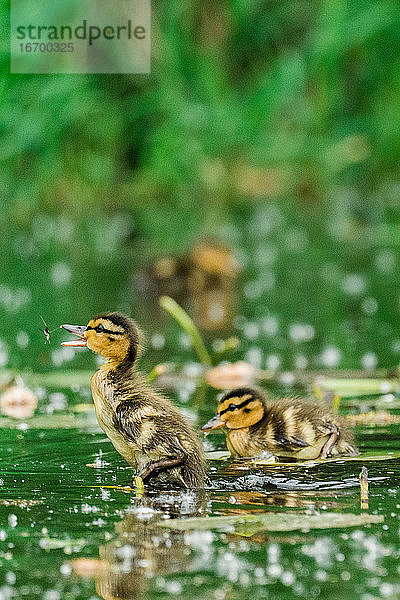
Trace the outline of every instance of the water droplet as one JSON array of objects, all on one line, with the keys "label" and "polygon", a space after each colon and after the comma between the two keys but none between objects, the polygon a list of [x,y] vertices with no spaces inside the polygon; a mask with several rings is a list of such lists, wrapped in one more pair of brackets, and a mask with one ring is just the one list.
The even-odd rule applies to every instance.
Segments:
[{"label": "water droplet", "polygon": [[50,276],[52,283],[56,286],[65,286],[71,281],[72,271],[69,265],[63,262],[58,262],[53,265],[50,272]]},{"label": "water droplet", "polygon": [[293,341],[297,343],[307,341],[309,341],[313,339],[315,335],[315,330],[313,325],[296,323],[289,326],[289,336]]},{"label": "water droplet", "polygon": [[374,369],[378,363],[378,359],[375,353],[373,352],[368,352],[362,356],[361,362],[362,366],[366,369]]},{"label": "water droplet", "polygon": [[372,315],[376,313],[378,309],[378,304],[376,299],[372,297],[367,297],[362,301],[361,305],[361,309],[364,313],[368,315]]},{"label": "water droplet", "polygon": [[333,347],[328,347],[321,353],[320,360],[322,364],[328,367],[336,367],[340,363],[341,357],[341,353],[338,348],[331,346]]},{"label": "water droplet", "polygon": [[342,283],[342,287],[343,291],[349,295],[353,295],[354,296],[362,294],[366,288],[366,284],[365,277],[359,274],[348,274],[344,279]]}]

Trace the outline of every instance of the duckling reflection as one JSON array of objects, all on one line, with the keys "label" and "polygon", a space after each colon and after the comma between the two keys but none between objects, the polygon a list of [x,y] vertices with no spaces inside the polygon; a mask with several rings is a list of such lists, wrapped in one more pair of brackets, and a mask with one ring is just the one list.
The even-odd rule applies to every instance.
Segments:
[{"label": "duckling reflection", "polygon": [[[218,504],[218,512],[223,515],[256,513],[266,506],[272,506],[292,508],[315,509],[330,509],[343,508],[344,504],[342,497],[340,503],[333,499],[337,497],[337,491],[326,491],[317,498],[315,492],[266,492],[244,491],[231,491],[228,498],[226,492],[214,495],[213,500],[213,504]],[[351,505],[350,500],[348,505]]]},{"label": "duckling reflection", "polygon": [[111,541],[99,547],[99,560],[89,560],[89,571],[82,562],[82,558],[72,562],[73,569],[76,574],[86,577],[91,576],[96,582],[96,593],[105,600],[139,600],[147,598],[150,581],[153,576],[165,576],[190,570],[192,555],[184,532],[175,532],[156,525],[163,518],[172,516],[197,516],[205,513],[206,499],[205,494],[193,491],[160,493],[134,499],[134,503],[129,508],[127,513],[121,521],[115,524],[116,537]]},{"label": "duckling reflection", "polygon": [[99,558],[110,566],[106,577],[101,576],[96,579],[96,593],[105,600],[132,600],[147,597],[147,592],[149,579],[155,575],[164,575],[186,571],[190,558],[185,548],[183,532],[171,532],[150,523],[155,517],[146,518],[146,513],[128,514],[115,528],[118,538],[99,548]]}]

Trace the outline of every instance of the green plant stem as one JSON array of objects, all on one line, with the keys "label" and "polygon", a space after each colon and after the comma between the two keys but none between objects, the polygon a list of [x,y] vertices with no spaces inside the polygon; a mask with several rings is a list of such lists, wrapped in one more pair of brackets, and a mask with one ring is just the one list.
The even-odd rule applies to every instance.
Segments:
[{"label": "green plant stem", "polygon": [[333,396],[332,407],[333,411],[337,413],[339,413],[340,405],[341,401],[341,397],[339,394],[335,393]]},{"label": "green plant stem", "polygon": [[194,348],[202,364],[207,367],[211,365],[211,358],[206,348],[200,333],[193,321],[182,307],[174,300],[170,297],[166,296],[161,296],[159,302],[160,306],[165,310],[170,313],[190,337]]}]

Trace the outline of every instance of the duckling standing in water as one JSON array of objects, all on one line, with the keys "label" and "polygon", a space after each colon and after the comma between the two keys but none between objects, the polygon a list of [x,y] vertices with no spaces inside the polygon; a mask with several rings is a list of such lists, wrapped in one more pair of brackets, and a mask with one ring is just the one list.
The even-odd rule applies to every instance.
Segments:
[{"label": "duckling standing in water", "polygon": [[226,438],[227,446],[233,457],[253,457],[267,451],[279,457],[292,457],[298,459],[312,459],[346,455],[351,456],[357,455],[358,451],[354,444],[353,436],[342,418],[332,412],[325,406],[295,398],[287,398],[275,401],[265,397],[261,390],[251,387],[242,387],[233,390],[223,396],[218,405],[217,415],[202,427],[202,431],[206,432],[222,427],[226,428]]},{"label": "duckling standing in water", "polygon": [[140,351],[142,334],[135,321],[117,312],[113,312],[100,315],[90,320],[87,326],[61,325],[65,330],[78,336],[78,340],[62,343],[66,346],[78,346],[87,347],[107,359],[91,379],[91,387],[97,418],[100,426],[109,438],[117,451],[132,465],[136,468],[138,474],[145,482],[151,480],[157,484],[168,484],[180,487],[193,488],[203,487],[205,482],[205,461],[202,447],[195,433],[172,402],[154,391],[145,381],[142,375],[136,370],[135,363]]}]

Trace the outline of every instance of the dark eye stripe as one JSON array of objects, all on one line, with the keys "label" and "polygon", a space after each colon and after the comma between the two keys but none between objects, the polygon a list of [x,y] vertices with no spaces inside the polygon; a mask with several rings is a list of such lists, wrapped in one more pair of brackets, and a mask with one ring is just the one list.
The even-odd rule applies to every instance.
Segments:
[{"label": "dark eye stripe", "polygon": [[220,412],[219,415],[221,415],[229,411],[230,412],[234,411],[233,410],[242,408],[254,400],[254,398],[251,398],[247,399],[240,404],[239,405],[235,405],[235,409],[231,408],[232,405],[230,405],[225,409]]},{"label": "dark eye stripe", "polygon": [[[124,333],[122,332],[111,330],[103,328],[104,329],[100,332],[103,333],[115,335],[124,335]],[[89,330],[96,330],[96,327],[88,326],[86,327],[86,331]]]}]

